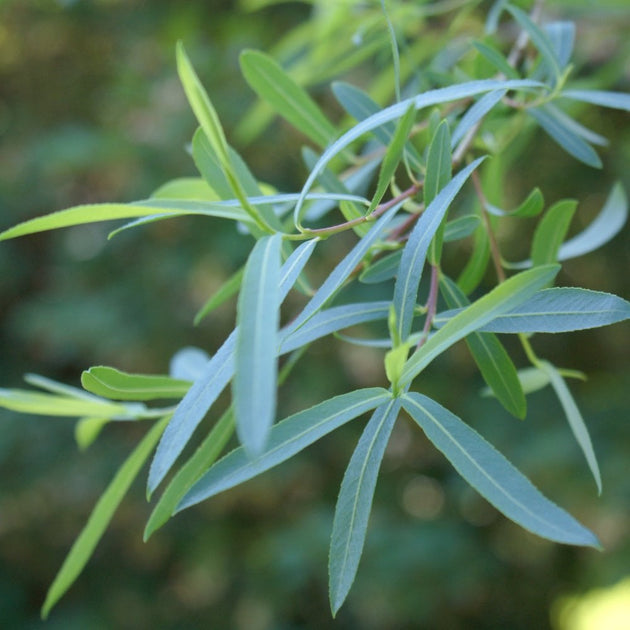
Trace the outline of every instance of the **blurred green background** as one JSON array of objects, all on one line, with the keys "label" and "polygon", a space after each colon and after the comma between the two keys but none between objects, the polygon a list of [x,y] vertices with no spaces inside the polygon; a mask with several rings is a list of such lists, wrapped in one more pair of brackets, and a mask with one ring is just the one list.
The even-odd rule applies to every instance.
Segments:
[{"label": "blurred green background", "polygon": [[[327,598],[327,549],[337,488],[363,423],[344,428],[278,469],[178,516],[144,545],[141,534],[149,512],[142,483],[135,484],[82,576],[51,614],[49,628],[231,628],[252,630],[314,628],[533,628],[560,627],[559,598],[613,585],[629,573],[630,327],[627,323],[606,329],[533,340],[538,351],[560,365],[588,372],[589,381],[571,385],[591,430],[602,471],[605,492],[599,497],[552,392],[533,394],[525,423],[510,418],[495,402],[478,396],[481,383],[463,344],[437,362],[423,382],[426,391],[475,426],[547,494],[598,533],[605,552],[559,546],[535,538],[498,515],[455,475],[443,459],[406,420],[399,422],[383,463],[366,547],[355,586],[335,621],[331,620]],[[309,15],[309,5],[289,2],[249,12],[231,2],[108,0],[6,0],[0,3],[0,230],[29,217],[81,203],[143,199],[168,178],[195,174],[186,147],[196,126],[175,76],[174,46],[182,38],[229,134],[254,100],[238,70],[238,54],[244,47],[266,49]],[[243,262],[247,252],[231,225],[194,218],[158,223],[105,241],[111,224],[63,230],[0,244],[0,386],[23,387],[22,374],[32,371],[76,385],[82,369],[100,363],[130,371],[166,372],[170,356],[180,347],[193,344],[213,352],[233,323],[233,303],[226,305],[195,329],[191,319],[207,297]],[[2,412],[0,418],[0,624],[4,628],[40,627],[39,611],[45,592],[98,496],[143,431],[134,426],[110,426],[86,453],[76,451],[71,421]],[[603,153],[604,172],[583,168],[540,135],[510,177],[515,199],[539,183],[548,202],[570,195],[581,200],[575,231],[594,217],[615,179],[630,189],[630,132],[627,114],[592,108],[583,122],[614,141]],[[551,12],[578,19],[577,67],[584,76],[595,76],[609,89],[629,91],[630,13],[622,3],[549,2]],[[357,385],[382,384],[381,357],[363,349],[326,342],[317,344],[280,402],[288,409],[301,408]],[[299,189],[305,175],[298,158],[302,138],[276,123],[259,140],[237,146],[260,178],[286,190]],[[602,250],[566,264],[561,282],[630,296],[630,228]]]}]

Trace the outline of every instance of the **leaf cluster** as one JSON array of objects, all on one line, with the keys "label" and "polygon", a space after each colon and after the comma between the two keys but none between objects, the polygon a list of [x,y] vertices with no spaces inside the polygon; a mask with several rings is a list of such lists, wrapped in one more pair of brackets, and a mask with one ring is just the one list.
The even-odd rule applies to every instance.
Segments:
[{"label": "leaf cluster", "polygon": [[[234,329],[211,358],[200,349],[181,349],[166,375],[129,374],[101,365],[83,372],[80,390],[32,375],[26,379],[41,390],[0,390],[0,405],[21,412],[77,417],[77,443],[85,449],[111,421],[155,421],[109,485],[52,585],[42,611],[45,616],[79,574],[136,474],[155,449],[148,477],[149,498],[170,477],[146,525],[145,540],[177,512],[251,479],[288,459],[342,425],[366,414],[370,416],[344,475],[335,512],[329,556],[331,610],[335,615],[347,597],[360,561],[380,464],[394,426],[404,411],[466,481],[508,518],[539,536],[561,543],[599,547],[597,536],[546,498],[472,427],[422,392],[422,371],[457,342],[464,339],[490,394],[514,417],[526,418],[528,393],[549,385],[554,390],[600,491],[601,475],[587,427],[564,379],[581,375],[540,358],[534,351],[535,335],[595,328],[630,319],[630,303],[619,297],[583,288],[554,286],[563,260],[586,254],[615,237],[627,219],[627,200],[622,186],[616,183],[598,217],[582,232],[567,238],[578,201],[567,198],[546,208],[543,192],[537,187],[513,210],[501,206],[502,161],[517,137],[536,124],[571,156],[593,168],[603,167],[595,146],[605,146],[606,140],[570,116],[570,101],[630,111],[630,95],[571,87],[574,26],[568,22],[545,22],[502,0],[489,11],[485,34],[446,60],[429,57],[430,45],[407,25],[424,26],[432,7],[407,3],[362,7],[358,29],[360,39],[349,55],[342,44],[315,72],[318,45],[315,15],[305,38],[295,35],[280,43],[278,59],[295,52],[291,73],[270,55],[248,50],[241,55],[242,74],[261,102],[245,118],[237,134],[250,137],[274,112],[310,141],[302,156],[308,174],[301,191],[281,192],[258,180],[228,140],[216,111],[180,42],[176,69],[199,127],[190,145],[199,176],[169,182],[148,199],[128,203],[82,205],[26,221],[1,233],[0,240],[96,221],[128,220],[110,234],[187,214],[231,222],[252,247],[246,262],[205,304],[194,319],[197,324],[228,298],[238,293]],[[383,387],[356,389],[277,420],[277,393],[316,340],[330,337],[375,348],[383,357]],[[331,89],[345,117],[335,124],[304,87],[363,62],[384,46],[393,59],[367,90],[339,81]],[[319,286],[311,288],[311,255],[321,242],[351,231],[356,239]],[[501,227],[536,221],[528,260],[507,260],[500,248]],[[177,463],[204,418],[215,413],[216,401],[229,386],[232,402],[186,461]],[[388,338],[356,339],[341,334],[348,328],[376,320],[387,324]],[[388,299],[368,302],[352,301],[350,287],[357,283],[380,285]],[[518,369],[499,334],[516,335],[529,364]],[[329,20],[327,34],[338,38],[347,26],[345,3]],[[443,267],[444,251],[457,251],[460,271],[447,274]],[[497,33],[519,31],[510,51],[502,50]],[[478,289],[493,268],[496,286],[482,294]],[[283,304],[291,290],[301,295],[298,309]],[[225,455],[223,451],[234,433],[239,445]],[[378,105],[387,83],[391,105]],[[420,287],[425,270],[429,276],[427,294]]]}]

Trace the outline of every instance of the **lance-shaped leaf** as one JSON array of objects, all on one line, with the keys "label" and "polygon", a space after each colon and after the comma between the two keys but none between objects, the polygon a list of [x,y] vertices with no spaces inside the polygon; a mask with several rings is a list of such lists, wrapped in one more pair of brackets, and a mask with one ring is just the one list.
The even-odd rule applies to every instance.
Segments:
[{"label": "lance-shaped leaf", "polygon": [[538,82],[527,80],[508,81],[490,80],[478,80],[429,91],[388,107],[369,117],[352,128],[329,146],[324,152],[312,170],[304,185],[294,211],[295,224],[300,225],[302,206],[311,187],[315,182],[320,172],[331,159],[364,134],[401,117],[407,110],[412,102],[416,109],[462,99],[498,89],[514,90],[519,89],[532,89],[545,87]]},{"label": "lance-shaped leaf", "polygon": [[241,267],[225,281],[221,287],[209,298],[199,310],[195,316],[193,324],[197,325],[214,310],[238,292],[240,288],[245,267]]},{"label": "lance-shaped leaf", "polygon": [[144,401],[168,398],[182,398],[190,388],[191,382],[166,376],[131,374],[123,372],[111,367],[97,366],[84,371],[81,377],[82,386],[88,391],[96,395],[115,400],[129,400]]},{"label": "lance-shaped leaf", "polygon": [[[519,380],[516,369],[509,355],[497,337],[493,334],[475,332],[466,337],[466,343],[485,381],[501,404],[511,413],[515,416],[522,419],[526,414],[526,399]],[[465,307],[469,305],[469,301],[457,285],[444,275],[440,279],[440,286],[441,292],[448,306],[452,308],[457,307]]]},{"label": "lance-shaped leaf", "polygon": [[373,284],[380,283],[395,277],[398,271],[402,254],[402,248],[379,259],[362,272],[359,277],[360,281],[367,284]]},{"label": "lance-shaped leaf", "polygon": [[621,229],[627,220],[628,212],[628,204],[625,192],[621,184],[617,182],[608,197],[600,213],[584,230],[561,245],[558,255],[558,260],[565,260],[576,257],[595,250],[613,238]]},{"label": "lance-shaped leaf", "polygon": [[382,459],[401,405],[401,400],[397,398],[384,403],[376,409],[363,432],[344,475],[335,511],[329,555],[329,594],[333,617],[342,605],[354,580],[362,553],[378,474]]},{"label": "lance-shaped leaf", "polygon": [[544,25],[544,31],[547,35],[559,64],[560,68],[564,69],[569,63],[572,57],[575,38],[575,23],[568,21],[556,21]]},{"label": "lance-shaped leaf", "polygon": [[473,214],[469,214],[457,218],[446,223],[443,239],[444,242],[451,242],[463,239],[473,234],[480,223],[480,219],[478,215]]},{"label": "lance-shaped leaf", "polygon": [[235,411],[237,432],[240,441],[251,455],[262,453],[271,426],[275,418],[277,366],[277,333],[279,325],[279,287],[281,235],[276,234],[258,240],[249,257],[246,265],[237,308],[236,364],[232,390]]},{"label": "lance-shaped leaf", "polygon": [[142,539],[146,542],[152,534],[169,520],[183,496],[203,474],[216,460],[234,432],[234,416],[233,409],[231,406],[216,423],[191,457],[177,472],[164,491],[154,508],[147,522]]},{"label": "lance-shaped leaf", "polygon": [[558,371],[553,365],[546,361],[540,361],[538,367],[548,375],[551,384],[562,406],[571,429],[575,438],[583,452],[597,486],[598,494],[601,494],[602,488],[601,477],[597,461],[587,427],[566,383]]},{"label": "lance-shaped leaf", "polygon": [[496,69],[508,78],[513,79],[518,79],[519,77],[518,73],[507,61],[507,60],[503,54],[493,46],[486,42],[474,41],[472,44],[484,58],[488,60]]},{"label": "lance-shaped leaf", "polygon": [[108,418],[127,416],[128,406],[111,402],[106,400],[90,400],[74,397],[43,393],[20,389],[0,389],[0,407],[23,413],[54,416],[80,417],[84,416]]},{"label": "lance-shaped leaf", "polygon": [[[545,289],[536,293],[514,309],[495,318],[479,327],[479,331],[502,333],[557,333],[601,327],[630,319],[630,302],[611,294],[579,288],[562,287]],[[437,315],[434,321],[435,327],[441,327],[463,312],[462,308],[443,312]]]},{"label": "lance-shaped leaf", "polygon": [[280,354],[290,352],[315,340],[348,327],[371,321],[387,319],[391,302],[383,301],[377,302],[357,303],[334,307],[320,311],[299,328],[295,329],[290,325],[281,331]]},{"label": "lance-shaped leaf", "polygon": [[556,262],[559,249],[567,233],[578,203],[573,200],[561,200],[553,205],[546,213],[543,218],[538,224],[533,239],[531,253],[533,266]]},{"label": "lance-shaped leaf", "polygon": [[567,544],[601,547],[596,537],[566,512],[543,496],[511,463],[481,436],[452,413],[434,401],[418,393],[408,393],[403,396],[403,407],[422,429],[430,440],[447,458],[463,478],[487,500],[506,516],[524,528],[541,537]]},{"label": "lance-shaped leaf", "polygon": [[127,219],[160,215],[167,217],[174,217],[195,214],[225,218],[241,221],[250,221],[249,217],[240,208],[234,207],[219,206],[209,203],[169,200],[163,200],[152,199],[146,201],[128,204],[93,204],[81,205],[58,211],[20,223],[0,233],[0,241],[35,233],[73,226],[119,219]]},{"label": "lance-shaped leaf", "polygon": [[474,232],[473,250],[464,268],[457,279],[457,283],[460,288],[465,294],[469,294],[477,288],[483,278],[490,259],[490,247],[488,233],[483,224],[480,224]]},{"label": "lance-shaped leaf", "polygon": [[[200,376],[195,381],[178,406],[159,444],[150,469],[148,483],[148,494],[152,492],[162,480],[188,442],[194,431],[223,390],[230,381],[234,373],[234,355],[236,336],[236,331],[233,331],[216,353],[207,363]],[[309,259],[318,240],[314,239],[305,242],[297,248],[286,261],[281,268],[279,304],[283,301]]]},{"label": "lance-shaped leaf", "polygon": [[51,609],[77,578],[83,569],[108,526],[121,501],[157,442],[168,421],[168,416],[154,425],[132,452],[120,468],[97,503],[86,524],[76,540],[49,589],[41,613],[43,618],[47,617]]},{"label": "lance-shaped leaf", "polygon": [[400,383],[401,387],[409,383],[436,357],[453,344],[497,317],[516,308],[549,282],[556,276],[559,270],[559,265],[545,265],[521,273],[508,279],[465,309],[429,338],[423,346],[410,357],[403,371]]},{"label": "lance-shaped leaf", "polygon": [[554,111],[543,105],[544,106],[526,109],[527,111],[547,133],[552,139],[568,153],[578,160],[594,168],[601,168],[602,164],[601,160],[596,152],[575,130],[572,126],[566,124],[566,119],[554,115]]},{"label": "lance-shaped leaf", "polygon": [[630,111],[630,94],[616,92],[596,90],[566,90],[561,93],[562,97],[610,108]]},{"label": "lance-shaped leaf", "polygon": [[[242,207],[259,229],[270,230],[258,210],[247,201],[247,194],[241,177],[233,162],[231,152],[217,114],[212,103],[204,89],[187,56],[181,41],[177,45],[176,53],[178,73],[188,101],[219,163],[223,173],[235,195],[241,202]],[[220,194],[211,181],[207,182]]]},{"label": "lance-shaped leaf", "polygon": [[510,4],[506,4],[505,9],[510,12],[522,28],[526,31],[535,47],[537,48],[548,67],[555,84],[560,76],[560,68],[559,61],[554,48],[547,34],[536,25],[527,14],[520,9]]},{"label": "lance-shaped leaf", "polygon": [[250,86],[262,99],[267,101],[278,113],[313,141],[322,147],[327,145],[335,136],[335,129],[305,90],[301,87],[270,57],[258,51],[248,50],[240,54],[240,64],[243,75]]},{"label": "lance-shaped leaf", "polygon": [[486,114],[492,110],[501,100],[507,91],[505,90],[498,90],[489,93],[483,96],[473,105],[468,109],[466,113],[461,119],[454,131],[451,138],[451,148],[455,148],[458,143],[465,137],[466,133],[481,121]]},{"label": "lance-shaped leaf", "polygon": [[415,119],[416,111],[412,103],[408,109],[399,121],[390,145],[388,147],[382,162],[375,192],[367,212],[368,215],[373,211],[380,202],[388,188],[402,157],[405,145],[408,139]]},{"label": "lance-shaped leaf", "polygon": [[88,448],[96,439],[106,424],[108,424],[110,420],[108,418],[90,417],[86,417],[78,420],[75,426],[74,436],[77,443],[78,448],[82,451]]},{"label": "lance-shaped leaf", "polygon": [[151,198],[158,199],[181,199],[211,201],[219,200],[221,198],[211,186],[202,177],[180,177],[169,181],[159,187],[151,194]]},{"label": "lance-shaped leaf", "polygon": [[403,251],[394,291],[394,306],[396,310],[396,319],[399,338],[403,341],[407,339],[411,331],[412,323],[419,285],[429,246],[448,208],[456,195],[472,172],[484,158],[479,158],[462,170],[442,189],[419,219],[411,233]]},{"label": "lance-shaped leaf", "polygon": [[488,203],[484,204],[489,213],[498,216],[507,216],[530,217],[538,216],[544,207],[544,198],[540,190],[537,186],[531,192],[517,208],[511,211],[504,211]]},{"label": "lance-shaped leaf", "polygon": [[325,435],[360,415],[377,407],[391,397],[390,393],[381,388],[368,388],[358,390],[335,397],[291,416],[273,426],[265,450],[261,454],[252,458],[246,453],[243,447],[239,447],[217,462],[195,485],[179,504],[178,511],[182,510],[252,478],[288,459]]}]

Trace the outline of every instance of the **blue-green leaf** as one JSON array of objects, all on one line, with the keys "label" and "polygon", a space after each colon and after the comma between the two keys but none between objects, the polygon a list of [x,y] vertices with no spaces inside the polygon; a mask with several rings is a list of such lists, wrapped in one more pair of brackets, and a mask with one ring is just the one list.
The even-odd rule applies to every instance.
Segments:
[{"label": "blue-green leaf", "polygon": [[555,367],[547,361],[540,361],[537,366],[549,376],[550,382],[562,406],[571,429],[586,459],[597,486],[598,494],[601,494],[602,488],[601,477],[597,461],[587,427],[566,383]]},{"label": "blue-green leaf", "polygon": [[501,100],[508,90],[496,90],[481,97],[477,102],[472,105],[462,117],[454,131],[451,138],[451,147],[454,149],[459,142],[465,137],[466,133],[481,121],[485,115],[491,111]]},{"label": "blue-green leaf", "polygon": [[180,503],[177,510],[182,510],[219,493],[240,484],[285,461],[322,437],[351,420],[385,402],[392,394],[381,388],[368,388],[355,391],[335,397],[291,416],[274,425],[271,430],[265,450],[259,455],[252,458],[246,453],[243,447],[239,447],[220,460],[197,482]]},{"label": "blue-green leaf", "polygon": [[477,41],[472,43],[482,56],[488,60],[496,69],[510,79],[519,79],[519,74],[513,67],[509,65],[503,54],[493,46],[487,43]]},{"label": "blue-green leaf", "polygon": [[276,234],[257,241],[247,261],[237,307],[237,332],[235,352],[235,371],[232,389],[236,420],[236,427],[239,440],[251,455],[259,454],[264,448],[270,428],[275,418],[276,403],[277,355],[277,333],[279,325],[279,290],[281,235]]},{"label": "blue-green leaf", "polygon": [[261,52],[252,50],[247,50],[240,54],[240,62],[243,75],[250,86],[260,97],[270,103],[273,108],[283,117],[312,140],[321,146],[326,146],[333,138],[335,134],[335,129],[304,89],[297,84],[273,59]]},{"label": "blue-green leaf", "polygon": [[542,219],[537,225],[532,242],[531,253],[533,266],[556,262],[560,247],[567,233],[578,203],[574,200],[562,200],[557,202],[547,211]]},{"label": "blue-green leaf", "polygon": [[559,265],[546,265],[528,270],[510,278],[476,301],[453,318],[442,328],[429,338],[423,346],[413,354],[407,362],[400,383],[401,387],[409,383],[437,356],[449,347],[472,332],[480,329],[486,324],[501,315],[514,309],[525,301],[554,278],[560,269]]},{"label": "blue-green leaf", "polygon": [[342,605],[354,580],[362,553],[379,469],[389,438],[400,409],[401,403],[400,399],[393,399],[376,409],[362,434],[345,473],[337,502],[332,532],[329,556],[329,594],[333,617]]},{"label": "blue-green leaf", "polygon": [[520,9],[510,4],[506,4],[505,9],[511,13],[523,29],[526,31],[535,47],[539,50],[550,71],[555,84],[560,76],[560,70],[559,61],[553,46],[551,43],[547,34],[536,25],[527,14]]},{"label": "blue-green leaf", "polygon": [[[159,444],[149,472],[148,491],[150,494],[163,479],[212,405],[232,378],[234,371],[234,355],[236,336],[236,331],[233,331],[216,353],[207,363],[199,377],[195,381],[178,406]],[[294,251],[281,268],[279,304],[285,298],[310,256],[317,242],[317,238],[302,244]]]},{"label": "blue-green leaf", "polygon": [[554,115],[553,111],[544,105],[540,107],[526,109],[527,111],[559,146],[578,160],[594,168],[601,168],[602,164],[601,160],[595,150],[575,132],[573,128],[567,125],[564,119]]},{"label": "blue-green leaf", "polygon": [[380,283],[395,277],[397,273],[402,255],[402,248],[379,259],[362,272],[359,277],[360,281],[367,284],[373,284]]},{"label": "blue-green leaf", "polygon": [[463,239],[473,234],[480,223],[480,219],[478,215],[473,214],[469,214],[457,218],[450,221],[446,224],[443,238],[444,242],[451,242]]},{"label": "blue-green leaf", "polygon": [[561,245],[558,255],[558,260],[565,260],[583,255],[600,247],[614,237],[621,229],[627,220],[628,212],[628,201],[622,185],[618,182],[613,188],[598,216],[584,230]]},{"label": "blue-green leaf", "polygon": [[434,401],[417,393],[408,393],[403,396],[403,406],[437,448],[446,456],[461,476],[487,500],[506,516],[521,526],[539,536],[561,543],[599,547],[599,543],[596,537],[566,512],[546,498],[484,438],[449,411]]},{"label": "blue-green leaf", "polygon": [[564,69],[569,63],[572,56],[575,38],[575,23],[568,21],[556,21],[544,25],[544,31],[547,35],[559,64],[560,68]]},{"label": "blue-green leaf", "polygon": [[[630,319],[630,302],[611,294],[579,288],[562,287],[545,289],[536,293],[521,304],[508,312],[500,315],[480,327],[479,331],[502,333],[557,333],[594,328],[609,325]],[[439,328],[461,313],[461,309],[439,313],[433,323]]]},{"label": "blue-green leaf", "polygon": [[[490,333],[484,333],[476,332],[466,337],[466,343],[485,381],[492,390],[499,401],[510,413],[519,418],[524,418],[526,414],[526,399],[518,378],[516,369],[509,355],[497,337]],[[469,306],[469,301],[457,285],[445,276],[441,276],[440,281],[440,290],[449,308]]]},{"label": "blue-green leaf", "polygon": [[359,324],[371,321],[387,319],[389,311],[390,302],[384,301],[357,303],[333,307],[318,312],[299,328],[295,329],[290,325],[281,331],[280,336],[281,340],[280,349],[281,354],[289,352],[331,333]]},{"label": "blue-green leaf", "polygon": [[41,613],[43,618],[47,617],[51,609],[73,583],[85,566],[106,529],[125,494],[157,442],[168,421],[168,416],[154,425],[132,452],[120,468],[97,503],[86,524],[76,540],[49,589]]},{"label": "blue-green leaf", "polygon": [[561,93],[562,97],[580,101],[605,107],[630,111],[630,94],[624,93],[595,90],[566,90]]},{"label": "blue-green leaf", "polygon": [[173,514],[180,500],[192,486],[216,460],[234,432],[234,413],[231,405],[214,426],[189,460],[179,469],[162,494],[154,508],[147,522],[143,536],[144,542],[158,529],[168,521]]},{"label": "blue-green leaf", "polygon": [[399,338],[403,341],[407,339],[411,330],[419,285],[429,245],[447,210],[456,195],[472,172],[484,158],[479,158],[462,170],[442,189],[422,215],[414,227],[404,248],[394,290],[394,304]]}]

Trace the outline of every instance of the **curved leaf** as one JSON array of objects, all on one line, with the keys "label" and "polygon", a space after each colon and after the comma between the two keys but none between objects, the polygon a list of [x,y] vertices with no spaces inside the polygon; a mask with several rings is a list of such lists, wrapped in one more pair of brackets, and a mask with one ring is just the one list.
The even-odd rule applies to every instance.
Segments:
[{"label": "curved leaf", "polygon": [[88,520],[72,547],[49,589],[41,612],[43,619],[47,617],[51,609],[77,578],[85,566],[106,529],[124,496],[157,442],[169,419],[165,417],[154,425],[132,452],[120,468],[97,503]]},{"label": "curved leaf", "polygon": [[355,391],[335,397],[291,416],[273,426],[264,452],[254,458],[250,458],[243,447],[239,447],[217,462],[193,487],[178,505],[177,512],[182,510],[219,493],[242,483],[283,462],[343,424],[376,407],[391,397],[390,393],[381,388],[368,388]]},{"label": "curved leaf", "polygon": [[344,475],[335,511],[329,554],[329,595],[333,617],[343,603],[354,580],[362,553],[379,469],[389,438],[401,406],[401,399],[393,399],[376,409],[363,432]]},{"label": "curved leaf", "polygon": [[449,411],[434,401],[416,392],[403,395],[403,407],[418,424],[433,443],[449,460],[461,476],[487,500],[506,516],[524,528],[539,536],[554,541],[568,544],[601,547],[596,537],[566,512],[543,496],[532,484],[480,435]]},{"label": "curved leaf", "polygon": [[476,301],[453,318],[442,328],[429,338],[423,346],[413,354],[407,362],[400,381],[401,387],[411,382],[433,359],[459,340],[480,328],[500,315],[514,309],[553,279],[559,271],[559,265],[545,265],[521,273],[510,278]]}]

